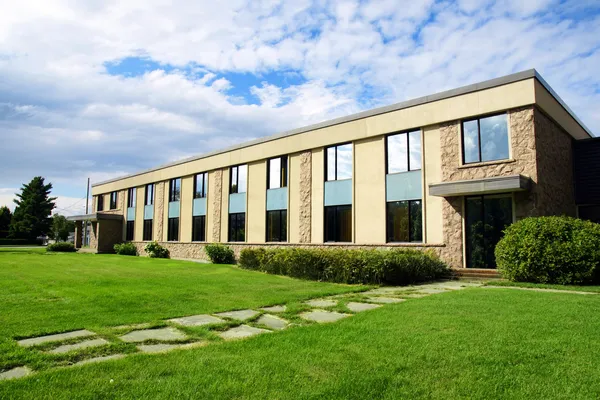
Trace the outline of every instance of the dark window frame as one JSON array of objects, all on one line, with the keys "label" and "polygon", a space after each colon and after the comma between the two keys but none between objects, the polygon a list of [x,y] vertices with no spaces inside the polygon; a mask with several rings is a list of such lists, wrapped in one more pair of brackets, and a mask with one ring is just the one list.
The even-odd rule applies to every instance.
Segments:
[{"label": "dark window frame", "polygon": [[[248,169],[247,164],[237,164],[239,165],[231,166],[229,169],[229,194],[246,193],[248,188]],[[239,176],[240,178],[239,168],[243,166],[246,166],[246,191],[242,192],[239,191]],[[234,191],[233,187],[234,185],[232,177],[233,176],[233,172],[234,168],[236,170],[236,174],[235,191]]]},{"label": "dark window frame", "polygon": [[[407,162],[407,171],[397,172],[390,173],[392,174],[409,172],[414,171],[419,171],[423,169],[423,147],[422,128],[417,130],[408,130],[391,133],[385,136],[385,171],[386,175],[390,174],[389,169],[389,146],[388,142],[389,138],[394,136],[406,134],[407,152],[406,150]],[[418,168],[412,169],[410,159],[410,136],[409,134],[415,132],[419,132],[421,136],[421,166]]]},{"label": "dark window frame", "polygon": [[[461,134],[461,157],[462,165],[468,165],[481,163],[486,162],[491,162],[509,160],[510,158],[511,145],[510,140],[510,135],[509,131],[510,129],[507,112],[503,112],[501,113],[497,113],[481,115],[476,117],[461,120],[460,124]],[[507,136],[509,153],[508,158],[502,159],[488,160],[484,161],[482,155],[481,131],[480,122],[481,119],[489,118],[503,115],[507,117]],[[477,121],[477,129],[478,151],[478,161],[474,161],[466,162],[465,151],[465,147],[464,124],[473,121]]]},{"label": "dark window frame", "polygon": [[[324,158],[325,163],[324,174],[324,182],[333,181],[353,179],[354,175],[354,170],[352,170],[352,177],[350,178],[338,179],[338,147],[348,145],[352,145],[352,156],[354,157],[354,149],[353,142],[343,142],[345,143],[340,143],[333,145],[325,147]],[[328,180],[328,149],[335,148],[335,179],[332,180]],[[354,169],[354,159],[352,161],[352,169]]]},{"label": "dark window frame", "polygon": [[[169,202],[173,202],[180,201],[181,199],[181,178],[174,178],[169,180]],[[178,188],[179,189],[176,193],[175,188],[177,187],[177,183],[179,183]]]},{"label": "dark window frame", "polygon": [[[228,242],[246,242],[246,213],[244,212],[242,213],[230,213],[228,216]],[[235,233],[239,233],[241,227],[240,220],[244,221],[243,222],[243,236],[240,240],[240,237],[235,235]],[[233,226],[232,221],[232,216],[235,220],[235,226]],[[243,218],[239,217],[243,214]]]},{"label": "dark window frame", "polygon": [[[423,230],[424,226],[423,219],[423,203],[422,199],[413,199],[411,200],[406,200],[394,201],[386,202],[386,243],[423,243]],[[392,233],[390,228],[391,226],[390,222],[388,219],[389,210],[388,208],[391,203],[400,203],[403,202],[407,202],[408,224],[408,241],[398,241],[392,240]],[[413,240],[412,236],[413,226],[412,227],[411,210],[414,202],[420,202],[421,210],[421,240]]]},{"label": "dark window frame", "polygon": [[279,188],[284,188],[288,186],[288,164],[289,160],[288,155],[283,155],[278,157],[274,157],[267,159],[267,189],[279,189],[277,188],[270,188],[270,179],[272,171],[271,170],[271,160],[280,159],[280,167],[278,172],[279,176]]},{"label": "dark window frame", "polygon": [[[353,235],[354,221],[352,220],[353,204],[346,204],[344,205],[325,206],[324,213],[324,232],[323,239],[325,243],[353,243]],[[350,237],[350,241],[345,241],[339,240],[341,237],[341,231],[338,222],[339,212],[339,208],[345,207],[344,208],[350,207],[351,218]],[[334,240],[328,240],[327,237],[328,230],[327,213],[327,209],[336,209],[336,213],[334,214],[335,220],[333,224],[335,228]]]},{"label": "dark window frame", "polygon": [[96,207],[96,211],[99,212],[104,211],[104,195],[102,194],[98,195],[97,194]]},{"label": "dark window frame", "polygon": [[110,210],[114,210],[117,209],[118,197],[118,192],[116,191],[114,191],[110,193],[110,201],[109,208]]},{"label": "dark window frame", "polygon": [[[288,237],[287,233],[288,227],[288,222],[287,218],[288,216],[287,209],[283,209],[281,210],[270,210],[266,212],[266,228],[265,241],[268,243],[284,243],[288,242]],[[279,234],[280,240],[271,240],[274,238],[269,238],[269,231],[270,233],[269,224],[269,213],[279,213],[279,219],[280,223],[279,230]],[[285,213],[285,217],[284,219],[282,213]],[[281,223],[285,220],[285,224]]]},{"label": "dark window frame", "polygon": [[[193,216],[192,219],[192,242],[206,242],[206,228],[207,230],[206,221],[206,217],[207,216],[204,215],[200,216]],[[201,224],[204,228],[199,231],[196,230],[196,219],[204,220],[205,221]],[[197,233],[201,233],[200,238],[197,238]]]},{"label": "dark window frame", "polygon": [[146,219],[144,220],[143,231],[143,241],[152,241],[153,237],[153,219]]},{"label": "dark window frame", "polygon": [[[150,183],[145,186],[144,200],[144,204],[145,206],[154,204],[154,195],[155,185],[154,183]],[[149,192],[149,188],[151,188],[151,192],[150,200],[148,194]]]},{"label": "dark window frame", "polygon": [[[199,198],[207,198],[208,173],[206,172],[195,174],[194,179],[193,197],[194,199]],[[198,194],[198,186],[197,188],[198,181],[198,177],[202,177],[202,189],[199,195]]]},{"label": "dark window frame", "polygon": [[173,218],[168,218],[167,241],[170,241],[175,242],[179,241],[180,222],[180,218],[179,217],[175,217]]},{"label": "dark window frame", "polygon": [[135,226],[135,221],[126,221],[126,234],[125,241],[132,241],[134,240]]},{"label": "dark window frame", "polygon": [[135,207],[135,194],[136,188],[129,188],[127,191],[127,208],[131,208]]}]

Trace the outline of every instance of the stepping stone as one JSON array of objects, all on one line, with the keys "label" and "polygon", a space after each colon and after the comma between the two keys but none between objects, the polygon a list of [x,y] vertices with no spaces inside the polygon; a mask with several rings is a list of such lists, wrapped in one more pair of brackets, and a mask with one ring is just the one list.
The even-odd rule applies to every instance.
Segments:
[{"label": "stepping stone", "polygon": [[366,299],[368,300],[367,301],[374,303],[387,304],[404,302],[406,300],[404,299],[399,298],[383,297],[370,297]]},{"label": "stepping stone", "polygon": [[226,312],[225,312],[214,314],[220,317],[222,317],[244,321],[254,317],[259,314],[259,312],[254,310],[246,309],[247,310],[242,310]]},{"label": "stepping stone", "polygon": [[448,291],[440,288],[436,288],[428,287],[430,288],[425,288],[417,290],[418,293],[431,294],[437,294],[446,292]]},{"label": "stepping stone", "polygon": [[141,352],[149,354],[153,354],[167,352],[172,350],[181,349],[186,349],[203,346],[207,344],[206,342],[193,342],[195,343],[181,344],[182,345],[176,344],[163,344],[141,345],[136,346]]},{"label": "stepping stone", "polygon": [[401,295],[408,298],[421,298],[429,296],[427,294],[411,293],[409,294],[408,294]]},{"label": "stepping stone", "polygon": [[150,327],[150,324],[148,323],[142,323],[138,324],[122,325],[113,327],[112,329],[118,330],[123,329],[137,329],[137,330],[141,329],[145,329]]},{"label": "stepping stone", "polygon": [[146,340],[150,340],[169,341],[185,339],[186,335],[182,332],[176,329],[171,327],[154,329],[144,330],[139,330],[133,331],[124,335],[119,338],[125,342],[142,342]]},{"label": "stepping stone", "polygon": [[230,329],[224,332],[219,333],[219,336],[226,340],[242,339],[264,333],[268,333],[272,331],[264,329],[257,328],[246,325],[242,325],[237,327]]},{"label": "stepping stone", "polygon": [[209,315],[196,315],[192,316],[170,319],[169,321],[175,324],[186,326],[201,326],[215,324],[219,324],[225,322],[223,319],[219,318]]},{"label": "stepping stone", "polygon": [[288,326],[288,322],[285,320],[276,316],[271,315],[267,314],[263,314],[257,321],[258,324],[264,325],[271,329],[276,330],[280,330],[284,329]]},{"label": "stepping stone", "polygon": [[302,313],[300,317],[307,320],[316,322],[321,323],[325,323],[334,322],[347,317],[351,316],[350,314],[346,314],[321,310],[314,310],[314,311]]},{"label": "stepping stone", "polygon": [[307,304],[311,306],[312,307],[332,307],[338,304],[338,300],[320,299],[316,299],[314,300],[310,300],[305,302],[305,304]]},{"label": "stepping stone", "polygon": [[350,302],[346,305],[349,310],[350,310],[354,312],[360,312],[375,309],[381,307],[381,305],[377,304],[360,303],[356,302]]},{"label": "stepping stone", "polygon": [[285,305],[275,305],[277,306],[265,307],[261,308],[262,311],[275,313],[279,313],[284,312],[287,310],[287,306]]},{"label": "stepping stone", "polygon": [[94,347],[100,346],[110,343],[104,339],[97,339],[87,340],[79,343],[59,346],[48,353],[56,354],[60,354],[69,352],[69,351]]},{"label": "stepping stone", "polygon": [[84,360],[78,362],[73,364],[75,366],[83,365],[101,362],[105,361],[121,359],[125,357],[125,354],[113,354],[115,355],[110,355],[106,356],[96,357]]},{"label": "stepping stone", "polygon": [[23,377],[30,375],[33,371],[29,368],[24,366],[22,367],[17,367],[7,371],[0,373],[0,381],[2,380],[6,380],[15,379]]},{"label": "stepping stone", "polygon": [[69,339],[85,337],[94,336],[96,333],[86,330],[79,330],[77,331],[67,332],[58,334],[43,336],[21,340],[17,342],[20,346],[29,347],[55,341],[63,341]]}]

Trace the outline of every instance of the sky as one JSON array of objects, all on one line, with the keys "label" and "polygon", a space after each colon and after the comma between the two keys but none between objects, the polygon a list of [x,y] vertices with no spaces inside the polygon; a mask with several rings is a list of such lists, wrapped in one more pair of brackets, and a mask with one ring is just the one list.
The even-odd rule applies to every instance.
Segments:
[{"label": "sky", "polygon": [[87,178],[97,182],[260,137],[365,110],[529,69],[534,67],[594,133],[600,136],[600,0],[471,0],[441,1],[427,0],[271,1],[83,0],[0,1],[4,3],[0,17],[0,204],[15,208],[12,199],[22,184],[41,174],[54,185],[58,214],[73,215],[84,211]]}]

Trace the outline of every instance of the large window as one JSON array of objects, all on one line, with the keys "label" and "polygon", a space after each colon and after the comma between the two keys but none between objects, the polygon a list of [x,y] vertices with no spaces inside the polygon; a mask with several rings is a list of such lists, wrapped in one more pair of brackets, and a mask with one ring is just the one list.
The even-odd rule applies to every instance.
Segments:
[{"label": "large window", "polygon": [[180,200],[181,188],[181,178],[177,178],[175,179],[171,179],[169,182],[169,202],[173,202],[178,201]]},{"label": "large window", "polygon": [[197,174],[194,179],[194,198],[204,198],[207,196],[207,192],[208,188],[207,185],[208,175],[205,171],[204,173]]},{"label": "large window", "polygon": [[179,218],[177,217],[175,218],[169,218],[168,221],[168,225],[167,240],[170,241],[178,241],[179,239]]},{"label": "large window", "polygon": [[230,168],[230,194],[239,193],[245,193],[247,190],[247,165],[241,165],[235,166]]},{"label": "large window", "polygon": [[463,164],[498,160],[509,159],[508,119],[507,114],[499,115],[465,121],[463,121],[462,126]]},{"label": "large window", "polygon": [[126,241],[133,241],[134,237],[134,230],[135,222],[133,221],[127,221],[126,226]]},{"label": "large window", "polygon": [[114,191],[115,192],[111,192],[110,197],[110,210],[113,210],[117,208],[117,206],[118,192]]},{"label": "large window", "polygon": [[154,199],[154,184],[147,184],[145,188],[145,199],[144,204],[147,205],[153,205]]},{"label": "large window", "polygon": [[104,196],[102,195],[98,195],[97,198],[97,211],[103,211],[104,209]]},{"label": "large window", "polygon": [[192,222],[192,241],[205,242],[206,240],[206,216],[194,216]]},{"label": "large window", "polygon": [[148,220],[144,220],[143,227],[143,240],[146,241],[150,241],[152,240],[153,230],[153,220],[151,219],[146,219]]},{"label": "large window", "polygon": [[343,205],[341,206],[329,206],[325,207],[325,242],[352,242],[352,205]]},{"label": "large window", "polygon": [[386,139],[386,173],[389,174],[416,170],[420,170],[422,166],[421,153],[421,131],[412,131],[403,133],[390,135]]},{"label": "large window", "polygon": [[127,192],[127,206],[128,208],[132,208],[135,207],[136,195],[136,189],[134,188],[129,188]]},{"label": "large window", "polygon": [[275,210],[273,211],[267,211],[266,232],[266,242],[287,242],[287,210]]},{"label": "large window", "polygon": [[229,215],[229,242],[245,242],[245,225],[246,213],[233,213]]},{"label": "large window", "polygon": [[422,200],[412,200],[410,201],[396,201],[387,203],[387,242],[422,242]]},{"label": "large window", "polygon": [[325,158],[326,169],[325,173],[326,181],[331,181],[348,179],[352,179],[352,144],[344,144],[330,147],[326,149]]},{"label": "large window", "polygon": [[287,175],[288,165],[288,156],[280,156],[282,157],[273,158],[268,160],[267,179],[268,185],[268,189],[275,189],[285,187],[287,187],[288,173]]}]

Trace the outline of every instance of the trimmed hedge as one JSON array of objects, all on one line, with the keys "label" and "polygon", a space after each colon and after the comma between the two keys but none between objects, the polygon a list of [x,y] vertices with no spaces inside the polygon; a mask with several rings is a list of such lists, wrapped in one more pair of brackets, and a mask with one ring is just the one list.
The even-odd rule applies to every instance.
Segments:
[{"label": "trimmed hedge", "polygon": [[46,247],[46,251],[49,252],[75,252],[76,250],[73,243],[67,242],[58,242],[56,243],[50,244]]},{"label": "trimmed hedge", "polygon": [[119,244],[115,244],[113,248],[114,248],[115,252],[120,255],[135,256],[137,255],[137,248],[134,244],[129,242]]},{"label": "trimmed hedge", "polygon": [[274,249],[257,248],[242,250],[239,261],[239,266],[246,269],[261,271],[269,273],[313,280],[352,284],[371,284],[404,285],[444,278],[450,276],[450,269],[433,253],[409,249],[395,250],[360,250],[326,249],[280,248]]},{"label": "trimmed hedge", "polygon": [[150,258],[170,258],[170,254],[169,250],[157,243],[159,242],[155,241],[154,241],[147,244],[144,249],[148,254]]},{"label": "trimmed hedge", "polygon": [[212,263],[217,264],[234,264],[235,260],[234,251],[227,246],[219,244],[210,244],[205,246],[205,251]]},{"label": "trimmed hedge", "polygon": [[512,281],[538,283],[569,284],[585,284],[600,283],[600,224],[568,217],[535,217],[521,220],[507,228],[503,237],[496,246],[495,253],[498,269],[504,277]]}]

